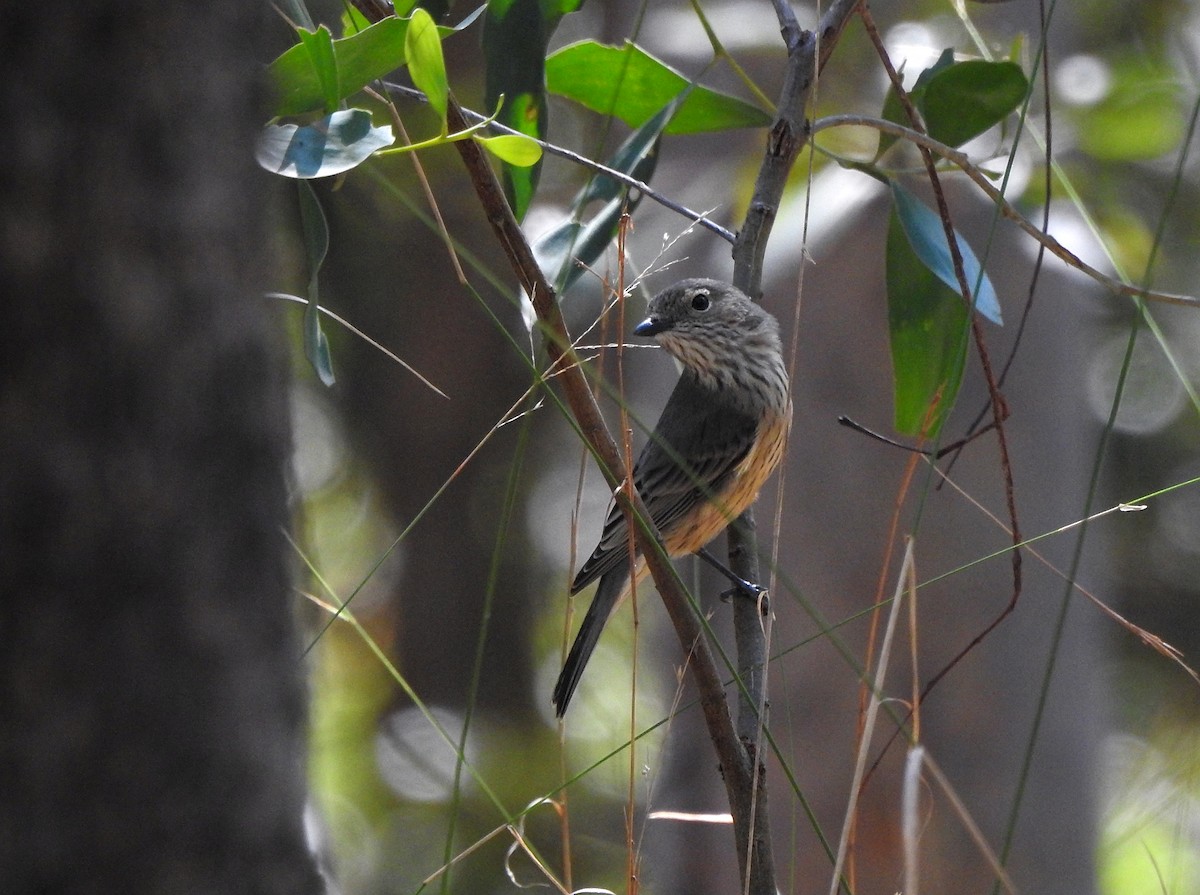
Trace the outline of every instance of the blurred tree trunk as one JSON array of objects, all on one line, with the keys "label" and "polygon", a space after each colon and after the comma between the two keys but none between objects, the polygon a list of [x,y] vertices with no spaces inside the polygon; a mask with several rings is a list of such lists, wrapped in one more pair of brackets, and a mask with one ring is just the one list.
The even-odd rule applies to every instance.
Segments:
[{"label": "blurred tree trunk", "polygon": [[0,189],[0,291],[6,298],[0,361],[0,588],[0,767],[0,888],[7,892],[315,892],[322,888],[302,836],[304,699],[289,594],[285,471],[289,438],[281,357],[270,348],[270,321],[259,295],[266,217],[251,149],[259,95],[245,38],[262,24],[256,5],[224,0],[198,5],[109,2],[54,7],[9,3],[0,12],[0,106],[7,129]]}]

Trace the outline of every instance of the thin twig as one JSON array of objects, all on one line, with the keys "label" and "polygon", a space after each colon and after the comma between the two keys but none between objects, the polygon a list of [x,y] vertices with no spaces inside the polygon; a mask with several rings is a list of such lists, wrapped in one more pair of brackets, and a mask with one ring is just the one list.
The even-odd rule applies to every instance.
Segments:
[{"label": "thin twig", "polygon": [[[720,761],[729,800],[736,816],[741,794],[749,792],[753,784],[745,765],[713,657],[687,594],[661,546],[661,539],[637,492],[619,487],[627,475],[625,465],[576,359],[555,294],[533,257],[532,250],[512,213],[483,149],[472,140],[455,142],[488,220],[536,312],[552,370],[565,364],[561,377],[565,396],[580,431],[614,493],[614,499],[626,515],[682,646],[692,649],[691,669],[700,694],[702,711]],[[451,95],[448,106],[448,122],[452,129],[461,129],[468,124],[459,105]]]},{"label": "thin twig", "polygon": [[[1022,590],[1022,553],[1019,546],[1022,541],[1016,507],[1012,468],[1004,422],[1008,414],[1007,406],[995,378],[979,315],[970,313],[970,323],[991,405],[1010,529],[1014,549],[1011,554],[1012,591],[1009,599],[998,615],[935,675],[926,686],[922,698],[966,655],[976,647],[1014,611]],[[948,206],[940,184],[932,150],[921,145],[920,150],[938,207],[960,291],[970,310],[974,311],[973,284],[968,284],[957,238],[950,219]],[[923,133],[924,125],[888,55],[869,9],[865,6],[858,11],[878,56],[887,71],[895,92],[916,130]]]},{"label": "thin twig", "polygon": [[[370,336],[336,313],[318,304],[317,311],[335,321],[402,367],[420,380],[426,386],[444,398],[449,399],[447,395],[418,371],[394,353]],[[277,292],[266,292],[264,297],[289,301],[306,305],[310,303],[308,299],[287,293]]]},{"label": "thin twig", "polygon": [[[788,56],[776,116],[770,131],[747,214],[733,247],[733,284],[755,299],[760,294],[766,248],[788,176],[809,135],[804,115],[817,77],[860,0],[835,0],[823,14],[815,32],[802,31],[788,0],[772,0]],[[738,731],[753,786],[740,806],[731,802],[744,892],[748,895],[773,895],[777,890],[770,836],[765,767],[759,756],[758,744],[767,721],[761,708],[766,706],[766,635],[758,608],[752,601],[735,601],[733,614],[739,678],[745,683],[739,700]],[[729,567],[742,579],[756,581],[761,579],[754,515],[751,508],[728,531]]]},{"label": "thin twig", "polygon": [[[545,152],[558,156],[597,173],[607,176],[628,187],[635,190],[666,208],[698,224],[731,244],[736,240],[733,232],[711,220],[704,213],[695,211],[667,197],[640,180],[557,144],[531,137],[477,112],[461,106],[463,117],[477,124],[488,120],[489,129],[505,134],[522,136],[535,141]],[[426,98],[420,90],[397,83],[385,81],[384,86],[409,98],[424,102]]]},{"label": "thin twig", "polygon": [[[431,212],[436,223],[438,231],[446,247],[459,284],[465,285],[467,280],[455,250],[453,239],[446,226],[431,185],[417,152],[409,152],[409,156]],[[412,143],[395,103],[368,86],[364,91],[384,103],[404,145],[411,147]]]},{"label": "thin twig", "polygon": [[812,123],[812,133],[843,126],[864,126],[897,136],[930,150],[962,170],[999,208],[1003,216],[1011,220],[1051,253],[1118,296],[1195,308],[1200,308],[1200,298],[1184,295],[1148,290],[1109,276],[1085,263],[1076,255],[1017,211],[966,154],[915,130],[889,121],[868,116],[847,114],[824,117]]}]

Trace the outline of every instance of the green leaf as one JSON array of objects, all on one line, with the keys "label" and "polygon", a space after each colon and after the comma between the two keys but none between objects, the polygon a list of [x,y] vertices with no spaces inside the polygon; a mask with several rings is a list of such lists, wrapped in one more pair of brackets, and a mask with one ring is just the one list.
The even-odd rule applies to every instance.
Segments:
[{"label": "green leaf", "polygon": [[[634,128],[640,126],[692,83],[684,76],[629,41],[619,48],[588,40],[566,46],[546,59],[546,81],[548,91],[573,100],[598,113],[614,115]],[[765,126],[771,123],[771,116],[757,107],[731,96],[696,85],[667,128],[667,133],[680,134]]]},{"label": "green leaf", "polygon": [[298,29],[301,45],[306,52],[313,71],[316,77],[326,111],[331,112],[336,109],[341,99],[338,74],[331,33],[326,26],[322,25],[314,32],[303,29]]},{"label": "green leaf", "polygon": [[[388,17],[360,32],[332,42],[339,83],[339,100],[351,96],[369,83],[382,77],[405,64],[405,40],[409,25],[407,20]],[[308,53],[303,45],[296,45],[271,62],[268,73],[279,89],[280,97],[273,114],[280,117],[294,115],[324,107],[325,97],[321,84],[308,59]]]},{"label": "green leaf", "polygon": [[[954,64],[954,50],[947,48],[933,65],[921,72],[909,93],[909,99],[918,110],[929,80],[939,72]],[[894,86],[889,86],[881,115],[886,120],[910,129],[913,125],[898,95]],[[893,135],[881,134],[876,158],[880,156],[900,138]]]},{"label": "green leaf", "polygon": [[290,178],[307,179],[336,175],[357,166],[377,150],[394,142],[391,126],[373,127],[370,112],[362,109],[351,109],[333,113],[309,125],[269,125],[264,128],[256,148],[257,162],[267,170]]},{"label": "green leaf", "polygon": [[[332,42],[338,80],[338,102],[352,96],[370,83],[383,77],[406,64],[405,45],[410,23],[408,19],[389,17],[356,33],[350,32],[343,38]],[[304,44],[297,44],[273,61],[267,71],[279,90],[279,100],[274,109],[274,116],[285,117],[325,108],[325,93]],[[439,26],[438,31],[443,37],[469,26],[481,12],[482,7],[453,28]],[[360,20],[351,16],[345,26],[350,27]],[[398,9],[405,4],[396,4]]]},{"label": "green leaf", "polygon": [[[897,183],[892,182],[891,186],[896,213],[912,249],[924,265],[944,284],[959,295],[959,286],[942,220],[939,216]],[[973,297],[975,309],[992,322],[1002,325],[1002,314],[995,289],[970,247],[956,231],[955,235],[968,285],[977,292]]]},{"label": "green leaf", "polygon": [[328,340],[320,325],[318,294],[318,274],[328,251],[329,241],[328,225],[319,201],[310,184],[301,180],[297,185],[305,250],[310,274],[308,301],[303,324],[303,337],[305,354],[321,381],[328,387],[335,383]]},{"label": "green leaf", "polygon": [[508,164],[519,167],[528,167],[534,165],[542,158],[542,147],[534,140],[526,136],[510,135],[501,135],[492,137],[475,136],[474,139],[478,142],[490,153]]},{"label": "green leaf", "polygon": [[[631,211],[640,203],[641,195],[628,196],[628,187],[605,175],[595,175],[576,195],[569,218],[534,244],[533,250],[539,264],[560,293],[570,287],[584,271],[584,265],[592,267],[615,237],[622,212]],[[680,96],[666,106],[627,139],[607,162],[607,166],[644,182],[649,181],[656,167],[659,140],[685,97]],[[585,224],[581,220],[585,207],[598,200],[605,201],[605,206]]]},{"label": "green leaf", "polygon": [[342,37],[352,36],[365,30],[370,27],[371,22],[355,7],[347,2],[341,17],[341,31]]},{"label": "green leaf", "polygon": [[[488,0],[483,39],[486,68],[485,103],[490,110],[500,105],[498,121],[523,134],[539,139],[545,139],[547,124],[544,78],[545,55],[549,39],[563,16],[579,8],[583,0]],[[523,218],[535,191],[541,167],[540,162],[531,167],[524,168],[502,163],[501,170],[507,196],[517,218]]]},{"label": "green leaf", "polygon": [[446,133],[446,119],[449,89],[441,43],[437,28],[431,16],[423,8],[419,7],[413,11],[406,39],[406,51],[410,74],[414,84],[425,94],[431,106],[437,113],[442,124],[442,132]]},{"label": "green leaf", "polygon": [[1020,66],[1010,61],[993,62],[982,60],[968,60],[948,67],[934,74],[927,83],[919,104],[931,137],[950,146],[958,146],[981,134],[1002,121],[1022,103],[1028,89],[1028,82]]},{"label": "green leaf", "polygon": [[944,285],[913,251],[897,212],[894,208],[890,216],[886,253],[886,271],[890,341],[894,379],[894,417],[896,431],[913,436],[936,437],[957,396],[963,372],[964,342],[968,320],[967,309],[958,293]]},{"label": "green leaf", "polygon": [[[910,99],[922,115],[928,132],[933,138],[950,146],[958,146],[996,125],[1020,106],[1028,89],[1028,82],[1020,66],[1011,61],[991,62],[983,60],[971,60],[955,63],[952,49],[946,49],[933,66],[923,71],[909,92]],[[907,127],[912,124],[892,87],[885,100],[881,117]],[[894,144],[897,138],[890,135],[881,135],[877,157]]]}]

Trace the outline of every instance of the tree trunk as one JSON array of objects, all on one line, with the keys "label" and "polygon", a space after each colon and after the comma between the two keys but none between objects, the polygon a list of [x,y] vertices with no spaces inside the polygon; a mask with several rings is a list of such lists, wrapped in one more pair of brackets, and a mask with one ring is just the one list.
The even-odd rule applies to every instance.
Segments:
[{"label": "tree trunk", "polygon": [[251,150],[259,96],[245,38],[262,24],[257,7],[232,0],[188,5],[111,1],[54,7],[8,3],[0,13],[0,104],[7,130],[0,184],[0,292],[5,298],[0,351],[0,712],[0,888],[7,892],[316,892],[321,886],[302,836],[304,699],[289,587],[285,471],[289,439],[281,358],[271,348],[269,316],[260,297],[266,218]]}]

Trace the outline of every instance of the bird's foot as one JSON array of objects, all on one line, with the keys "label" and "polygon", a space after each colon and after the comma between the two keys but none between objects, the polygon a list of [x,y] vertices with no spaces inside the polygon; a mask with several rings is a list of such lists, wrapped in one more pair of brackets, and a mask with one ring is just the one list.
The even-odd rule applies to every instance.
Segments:
[{"label": "bird's foot", "polygon": [[767,588],[740,578],[736,584],[720,594],[720,599],[724,602],[730,602],[735,598],[744,598],[749,599],[760,605],[760,611],[765,615],[768,611],[768,593]]}]

